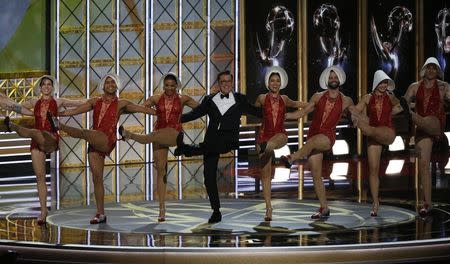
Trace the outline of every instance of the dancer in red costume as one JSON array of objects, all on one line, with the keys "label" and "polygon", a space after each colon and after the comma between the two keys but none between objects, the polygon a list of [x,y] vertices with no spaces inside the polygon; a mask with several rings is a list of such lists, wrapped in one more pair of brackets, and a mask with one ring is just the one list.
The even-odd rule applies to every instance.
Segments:
[{"label": "dancer in red costume", "polygon": [[103,180],[104,160],[112,151],[116,145],[117,137],[116,139],[117,124],[120,115],[124,113],[135,113],[156,114],[153,109],[138,105],[125,100],[118,99],[116,95],[118,88],[120,89],[121,85],[118,75],[112,74],[107,74],[100,82],[98,89],[104,91],[103,96],[90,99],[85,103],[74,109],[64,111],[58,114],[61,116],[70,116],[75,115],[93,110],[93,130],[83,129],[71,127],[63,124],[59,124],[59,129],[65,132],[72,137],[84,139],[89,142],[89,148],[88,155],[91,172],[93,176],[94,192],[96,201],[97,213],[89,223],[96,224],[106,222],[106,216],[104,210],[104,189]]},{"label": "dancer in red costume", "polygon": [[4,121],[8,131],[15,131],[19,136],[32,139],[30,148],[33,168],[36,175],[37,186],[41,212],[37,224],[42,225],[46,223],[46,218],[48,213],[47,204],[47,188],[45,179],[46,175],[46,155],[51,153],[58,149],[59,135],[53,127],[52,120],[47,119],[47,111],[56,116],[58,112],[58,107],[75,107],[81,105],[84,101],[73,101],[62,98],[54,98],[53,96],[59,88],[57,81],[53,76],[43,75],[36,83],[34,90],[35,94],[40,94],[40,98],[32,99],[21,104],[16,103],[5,96],[0,96],[0,106],[4,109],[14,111],[20,114],[34,116],[35,124],[33,129],[26,128],[11,122],[7,116]]},{"label": "dancer in red costume", "polygon": [[[448,83],[438,80],[438,77],[443,78],[443,73],[436,58],[431,57],[427,59],[420,72],[421,80],[410,85],[403,98],[400,99],[404,111],[411,114],[411,119],[417,127],[416,131],[415,142],[416,153],[419,155],[418,161],[419,173],[421,180],[423,195],[423,204],[419,212],[421,216],[427,216],[432,208],[431,198],[431,177],[429,169],[429,165],[431,157],[431,153],[434,140],[443,135],[443,131],[445,126],[444,99],[450,99],[450,87]],[[415,97],[415,112],[410,112],[409,104]]]},{"label": "dancer in red costume", "polygon": [[318,211],[310,217],[313,219],[318,219],[328,217],[330,213],[327,203],[325,189],[322,179],[322,169],[323,153],[331,149],[335,141],[335,133],[336,126],[339,121],[344,110],[353,105],[352,99],[344,95],[339,91],[339,87],[345,83],[346,75],[340,67],[332,66],[325,69],[322,73],[319,79],[320,87],[326,91],[315,93],[311,98],[306,107],[295,112],[286,114],[286,119],[297,119],[302,117],[315,110],[309,131],[306,143],[296,152],[291,155],[281,157],[288,169],[295,160],[307,158],[312,172],[315,191],[320,203],[320,207]]},{"label": "dancer in red costume", "polygon": [[125,139],[132,139],[142,144],[146,144],[153,143],[154,158],[157,175],[157,186],[159,202],[159,214],[158,221],[161,222],[165,221],[165,201],[167,178],[167,164],[169,147],[176,146],[177,137],[182,129],[180,120],[183,108],[186,105],[192,108],[198,107],[198,103],[190,97],[186,95],[180,95],[177,91],[181,86],[181,82],[174,73],[168,73],[161,78],[160,87],[163,87],[164,93],[159,95],[154,95],[147,99],[144,105],[148,107],[156,107],[156,114],[157,118],[154,130],[151,134],[143,135],[129,132],[120,127],[119,131]]},{"label": "dancer in red costume", "polygon": [[[379,176],[380,158],[383,145],[390,145],[394,140],[396,135],[392,123],[392,115],[402,111],[398,100],[392,93],[396,85],[389,76],[381,70],[375,71],[372,89],[372,93],[365,95],[355,107],[348,108],[352,114],[352,118],[355,125],[361,130],[363,134],[369,137],[367,146],[367,150],[369,169],[369,176],[370,188],[373,200],[373,206],[370,215],[374,217],[378,215],[379,205]],[[368,119],[365,114],[367,111]]]},{"label": "dancer in red costume", "polygon": [[271,193],[272,159],[273,151],[282,147],[287,144],[288,140],[284,125],[286,107],[298,108],[306,106],[306,103],[291,100],[285,95],[280,95],[280,90],[285,88],[288,83],[288,78],[287,74],[283,68],[277,66],[273,66],[267,70],[265,77],[265,83],[266,87],[269,91],[268,93],[259,95],[254,106],[263,108],[263,121],[256,141],[257,145],[257,149],[260,154],[261,179],[263,184],[263,192],[266,208],[265,221],[272,221],[272,216]]}]

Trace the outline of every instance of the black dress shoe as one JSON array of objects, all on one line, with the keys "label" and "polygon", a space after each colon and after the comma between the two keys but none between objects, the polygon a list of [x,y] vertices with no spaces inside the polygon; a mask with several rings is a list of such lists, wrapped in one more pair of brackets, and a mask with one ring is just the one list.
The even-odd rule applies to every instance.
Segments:
[{"label": "black dress shoe", "polygon": [[178,148],[182,147],[184,144],[184,134],[181,130],[177,136],[176,141],[176,143]]},{"label": "black dress shoe", "polygon": [[6,116],[4,120],[4,124],[6,127],[6,132],[13,132],[11,131],[10,122],[10,117],[8,116]]},{"label": "black dress shoe", "polygon": [[177,147],[174,151],[174,156],[182,156],[183,154],[182,147]]},{"label": "black dress shoe", "polygon": [[118,132],[121,137],[119,140],[120,141],[125,141],[125,139],[123,135],[124,128],[121,124],[118,129]]},{"label": "black dress shoe", "polygon": [[214,211],[208,221],[208,223],[217,223],[221,221],[222,217],[221,212],[219,211]]}]

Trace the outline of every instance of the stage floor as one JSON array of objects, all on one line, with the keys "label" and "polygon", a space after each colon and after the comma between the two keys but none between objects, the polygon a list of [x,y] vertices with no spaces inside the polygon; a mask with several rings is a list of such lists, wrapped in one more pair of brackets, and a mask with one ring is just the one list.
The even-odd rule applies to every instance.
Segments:
[{"label": "stage floor", "polygon": [[[58,192],[53,191],[49,201],[52,209],[46,226],[38,226],[36,218],[39,214],[37,204],[21,203],[0,203],[0,257],[17,258],[18,263],[46,263],[50,261],[57,263],[191,263],[298,263],[300,259],[303,263],[372,262],[392,262],[445,261],[450,260],[450,216],[449,175],[445,170],[433,176],[433,200],[434,209],[428,217],[419,217],[417,213],[419,192],[413,174],[388,175],[381,178],[380,192],[382,203],[377,217],[370,217],[371,203],[366,176],[356,177],[351,167],[346,178],[324,179],[332,216],[326,219],[312,221],[310,217],[318,208],[309,173],[305,171],[303,195],[306,199],[298,200],[298,175],[296,165],[284,180],[275,177],[272,184],[273,222],[264,222],[265,207],[262,195],[255,186],[255,180],[247,175],[231,176],[221,172],[219,178],[223,218],[221,223],[207,224],[211,210],[203,189],[201,173],[183,181],[168,179],[168,197],[165,223],[157,223],[158,201],[146,201],[146,196],[150,194],[156,199],[155,187],[145,189],[146,182],[155,185],[155,181],[146,181],[146,173],[135,173],[146,170],[146,164],[143,168],[134,166],[112,166],[106,170],[110,172],[105,178],[107,223],[90,226],[89,221],[95,213],[92,189],[87,180],[86,169],[61,171],[59,181],[51,181],[59,187]],[[227,160],[223,160],[225,171],[230,171]],[[411,171],[412,164],[406,164],[404,171]],[[234,167],[238,173],[246,170]]]},{"label": "stage floor", "polygon": [[[171,201],[167,203],[167,221],[162,223],[157,223],[158,209],[157,201],[106,204],[108,219],[107,223],[90,225],[89,220],[95,212],[95,207],[75,207],[51,212],[46,226],[37,226],[36,219],[29,216],[37,213],[31,208],[13,208],[1,222],[1,249],[11,248],[22,252],[23,260],[27,259],[28,254],[36,255],[45,254],[39,258],[44,261],[55,250],[71,255],[72,261],[79,260],[99,251],[98,255],[88,257],[89,261],[101,262],[115,258],[125,260],[129,257],[110,255],[106,252],[138,252],[142,254],[130,258],[139,263],[141,257],[149,253],[150,257],[157,253],[198,254],[214,253],[229,255],[230,260],[242,254],[255,257],[263,252],[272,256],[256,262],[264,263],[281,252],[292,255],[291,262],[304,254],[310,257],[309,262],[332,260],[332,252],[339,250],[339,256],[346,262],[382,259],[380,253],[383,252],[383,258],[392,254],[395,261],[404,261],[416,258],[420,252],[423,259],[432,256],[447,259],[450,251],[450,217],[450,204],[436,203],[431,215],[425,218],[419,217],[412,204],[382,205],[378,217],[370,217],[371,204],[346,201],[330,201],[331,217],[320,220],[311,220],[310,215],[317,210],[318,204],[315,200],[273,199],[273,221],[266,223],[263,219],[265,210],[263,201],[254,199],[224,199],[222,203],[223,222],[208,225],[207,220],[210,214],[209,202],[204,200],[193,200]],[[220,263],[232,263],[221,258]],[[173,261],[180,261],[178,254]],[[313,258],[311,252],[319,255]],[[342,255],[347,250],[347,256]],[[106,257],[98,259],[100,255]]]}]

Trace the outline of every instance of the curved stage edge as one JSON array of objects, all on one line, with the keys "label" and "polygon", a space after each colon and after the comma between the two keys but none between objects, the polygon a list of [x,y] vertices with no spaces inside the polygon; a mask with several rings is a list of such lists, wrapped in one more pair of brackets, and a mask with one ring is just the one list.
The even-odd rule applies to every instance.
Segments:
[{"label": "curved stage edge", "polygon": [[317,210],[318,202],[313,200],[273,199],[274,214],[272,223],[264,222],[264,204],[262,200],[238,199],[222,201],[223,220],[219,224],[206,224],[210,212],[208,200],[181,200],[167,203],[167,222],[157,223],[158,202],[138,202],[107,205],[108,223],[92,226],[87,223],[95,211],[93,207],[68,208],[52,212],[48,219],[48,224],[43,227],[37,226],[35,218],[31,218],[32,212],[25,209],[12,210],[1,225],[13,231],[6,235],[3,227],[0,251],[4,256],[17,259],[19,263],[33,262],[80,263],[255,263],[301,263],[346,262],[421,262],[450,259],[450,205],[437,203],[429,218],[418,217],[414,206],[408,203],[393,205],[382,204],[378,217],[369,217],[371,205],[345,201],[330,201],[331,215],[328,219],[316,221],[310,219],[310,214]]}]

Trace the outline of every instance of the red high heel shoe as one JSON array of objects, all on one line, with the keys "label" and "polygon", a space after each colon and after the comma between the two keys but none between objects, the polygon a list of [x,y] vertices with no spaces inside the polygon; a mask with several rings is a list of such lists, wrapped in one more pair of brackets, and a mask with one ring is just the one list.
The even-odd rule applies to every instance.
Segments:
[{"label": "red high heel shoe", "polygon": [[426,203],[424,203],[422,208],[419,210],[419,214],[421,217],[425,217],[429,215],[430,211],[432,210],[432,206]]},{"label": "red high heel shoe", "polygon": [[47,221],[46,220],[47,217],[41,218],[42,217],[38,217],[37,222],[37,223],[39,226],[46,225]]},{"label": "red high heel shoe", "polygon": [[268,221],[272,221],[272,214],[273,208],[271,207],[267,208],[266,209],[266,213],[264,219],[264,220],[268,222]]},{"label": "red high heel shoe", "polygon": [[159,215],[158,218],[158,222],[165,222],[166,219],[165,214],[165,209],[160,209]]},{"label": "red high heel shoe", "polygon": [[90,224],[98,224],[103,223],[107,221],[107,219],[106,215],[102,214],[97,214],[90,220]]},{"label": "red high heel shoe", "polygon": [[325,212],[324,208],[320,207],[318,211],[311,216],[311,219],[321,219],[328,218],[330,215],[330,211],[328,208]]},{"label": "red high heel shoe", "polygon": [[379,202],[377,203],[373,203],[373,206],[371,211],[370,214],[371,217],[376,217],[378,212],[379,206]]}]

